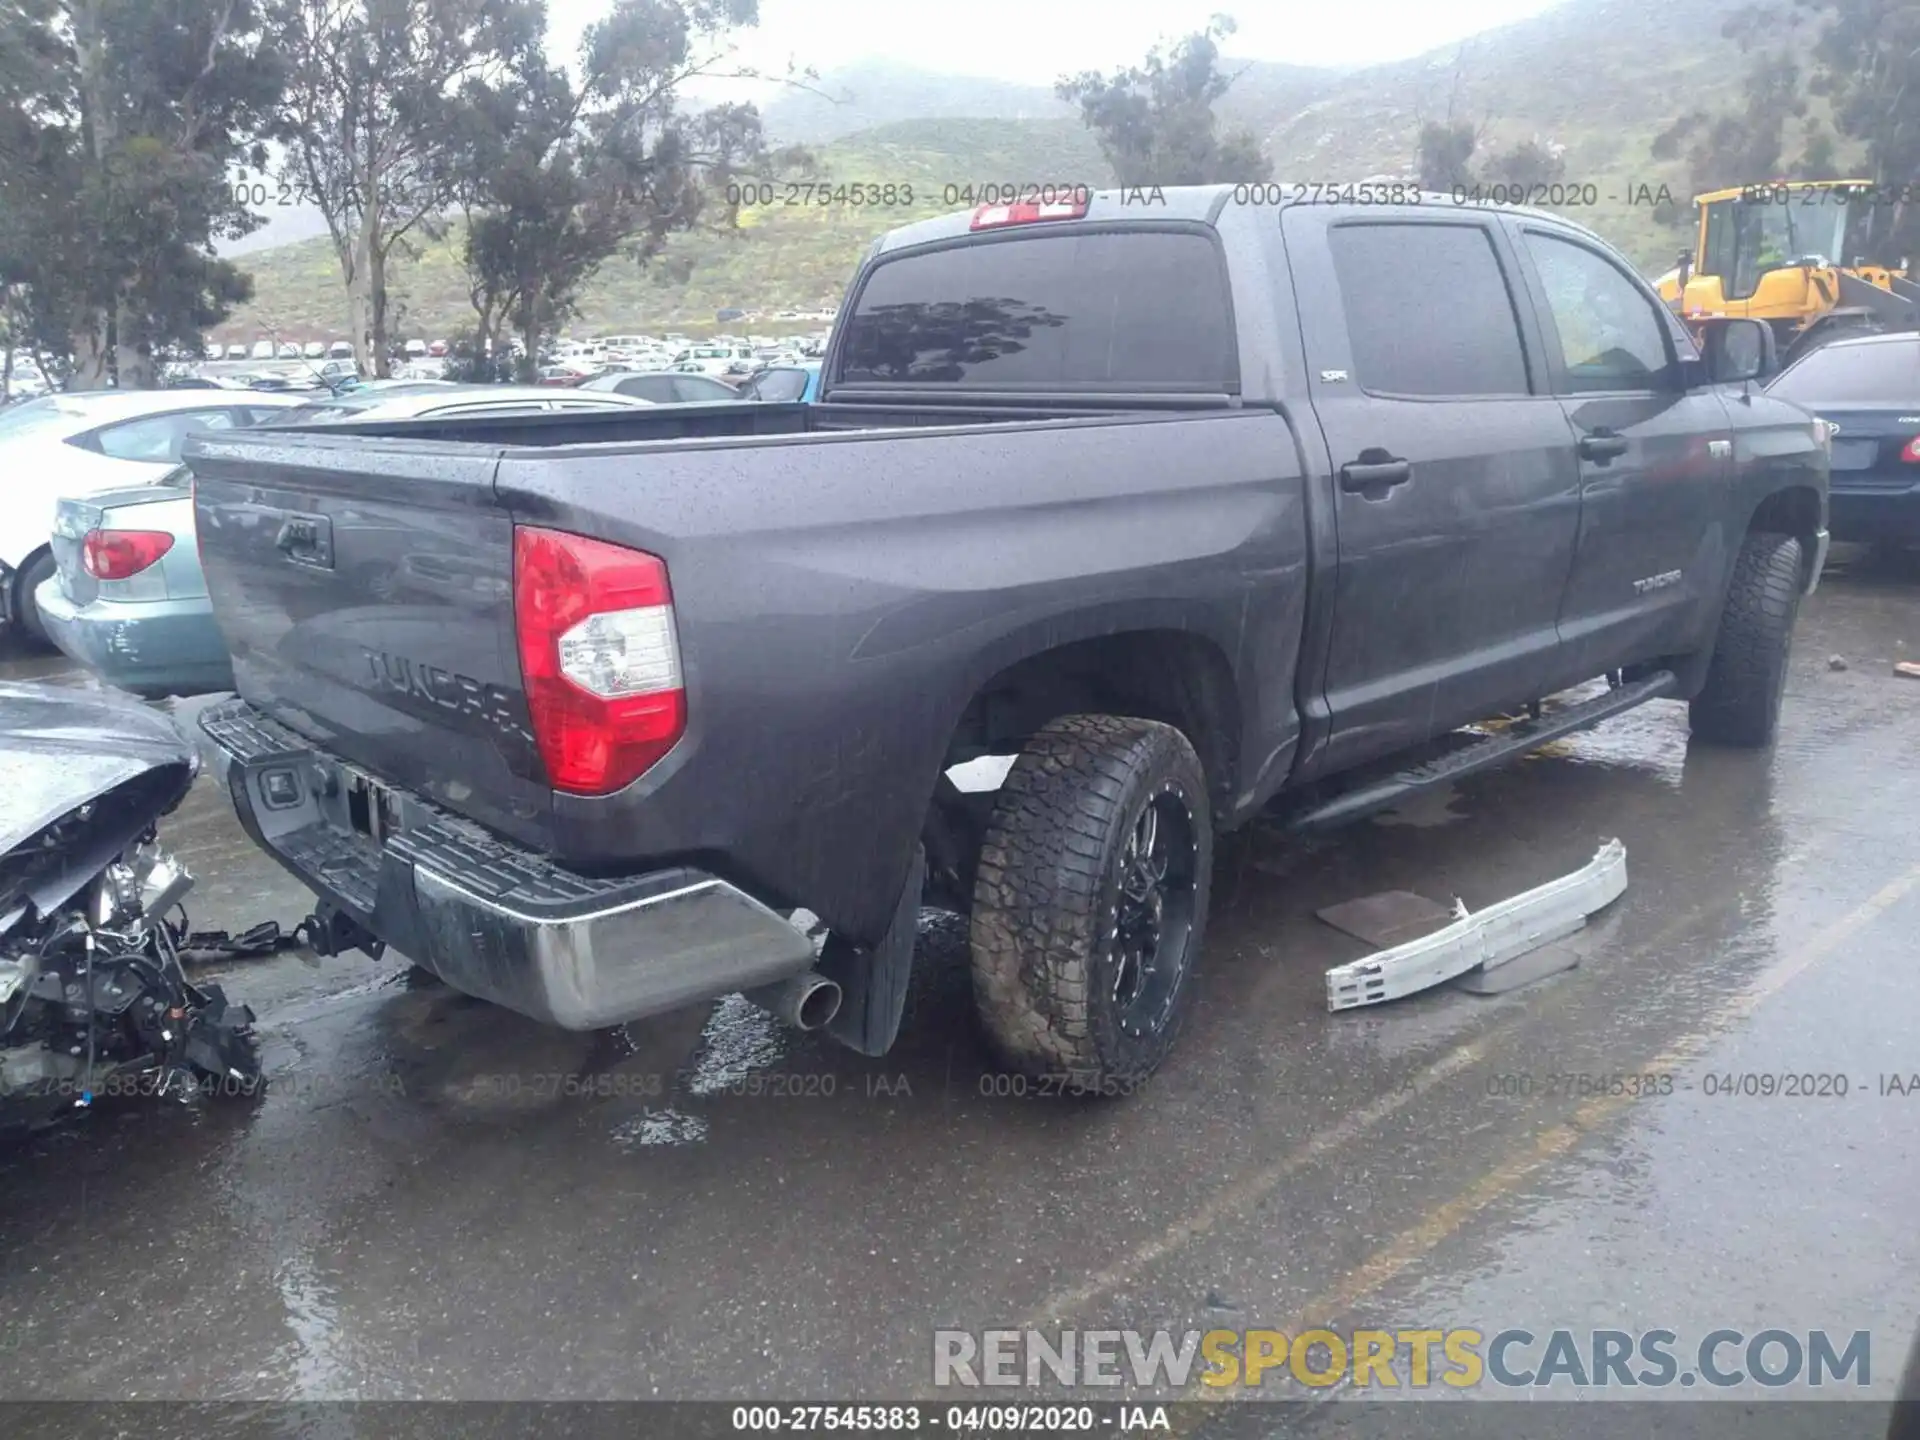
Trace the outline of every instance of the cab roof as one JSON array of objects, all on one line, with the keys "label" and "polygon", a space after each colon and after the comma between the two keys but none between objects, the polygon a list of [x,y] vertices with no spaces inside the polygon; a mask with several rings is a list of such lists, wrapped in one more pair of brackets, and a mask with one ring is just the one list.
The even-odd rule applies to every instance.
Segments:
[{"label": "cab roof", "polygon": [[[1418,196],[1418,201],[1341,205],[1325,197],[1328,191],[1348,188],[1280,181],[1184,186],[1109,187],[1090,191],[1085,216],[1035,221],[1005,228],[1041,232],[1082,223],[1121,220],[1174,220],[1215,224],[1229,205],[1238,204],[1273,212],[1292,206],[1310,203],[1362,211],[1390,212],[1401,207],[1444,208],[1523,215],[1564,224],[1567,218],[1535,206],[1477,201],[1458,202],[1447,192],[1421,191],[1411,181],[1382,178],[1353,181],[1353,185],[1402,190]],[[866,259],[921,245],[969,235],[977,206],[909,224],[876,238]],[[1057,197],[1044,189],[1036,198],[1045,202]]]}]

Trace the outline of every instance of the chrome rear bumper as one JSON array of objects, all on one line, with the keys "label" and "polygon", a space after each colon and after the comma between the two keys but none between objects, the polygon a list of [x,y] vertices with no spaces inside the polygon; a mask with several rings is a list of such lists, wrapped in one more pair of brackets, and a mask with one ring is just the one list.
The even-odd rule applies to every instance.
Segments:
[{"label": "chrome rear bumper", "polygon": [[[211,708],[200,718],[212,763],[250,837],[304,883],[376,937],[460,990],[569,1030],[593,1030],[786,979],[813,967],[813,942],[777,912],[724,880],[685,866],[611,880],[578,875],[439,811],[405,792],[390,793],[401,823],[379,842],[353,831],[313,782],[315,775],[342,771],[338,761],[237,699]],[[279,788],[269,805],[268,779]]]}]

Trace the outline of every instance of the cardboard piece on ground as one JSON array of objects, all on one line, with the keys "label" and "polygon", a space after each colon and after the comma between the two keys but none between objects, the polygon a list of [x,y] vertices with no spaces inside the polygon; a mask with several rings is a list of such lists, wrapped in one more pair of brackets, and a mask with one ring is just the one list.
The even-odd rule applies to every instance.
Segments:
[{"label": "cardboard piece on ground", "polygon": [[1909,678],[1920,679],[1920,662],[1904,661],[1898,661],[1893,666],[1894,673]]},{"label": "cardboard piece on ground", "polygon": [[1573,936],[1514,957],[1492,968],[1478,967],[1459,976],[1451,983],[1467,993],[1485,996],[1499,995],[1578,966],[1584,957]]},{"label": "cardboard piece on ground", "polygon": [[1320,909],[1316,913],[1319,918],[1334,928],[1381,949],[1388,949],[1444,928],[1456,918],[1453,910],[1412,892],[1396,890],[1380,893]]}]

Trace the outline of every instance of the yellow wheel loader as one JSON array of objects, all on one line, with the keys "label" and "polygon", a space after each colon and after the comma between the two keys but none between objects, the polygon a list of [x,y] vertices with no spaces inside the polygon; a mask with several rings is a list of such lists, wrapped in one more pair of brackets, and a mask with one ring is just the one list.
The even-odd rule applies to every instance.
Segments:
[{"label": "yellow wheel loader", "polygon": [[1656,282],[1662,296],[1691,329],[1706,319],[1729,317],[1764,319],[1775,328],[1783,364],[1842,334],[1920,328],[1920,286],[1909,279],[1908,258],[1866,254],[1874,208],[1920,198],[1868,180],[1772,182],[1716,191],[1696,197],[1698,223],[1694,248]]}]

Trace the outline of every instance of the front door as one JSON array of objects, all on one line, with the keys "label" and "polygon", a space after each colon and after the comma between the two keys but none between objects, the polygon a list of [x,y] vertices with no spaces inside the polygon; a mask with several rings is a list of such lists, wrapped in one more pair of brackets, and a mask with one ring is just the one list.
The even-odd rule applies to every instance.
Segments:
[{"label": "front door", "polygon": [[1732,433],[1727,396],[1709,387],[1686,388],[1682,381],[1678,335],[1656,294],[1597,243],[1558,228],[1520,222],[1519,246],[1546,340],[1550,375],[1576,436],[1581,497],[1579,534],[1559,625],[1564,648],[1558,681],[1569,684],[1633,662],[1675,655],[1697,644],[1700,619],[1713,613],[1736,535],[1729,534]]}]

